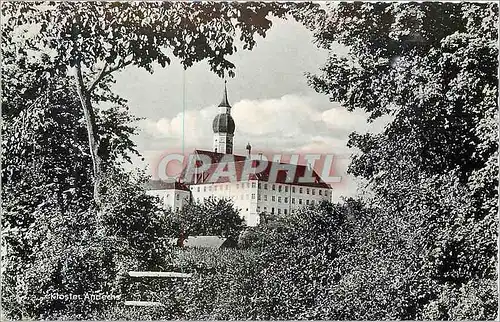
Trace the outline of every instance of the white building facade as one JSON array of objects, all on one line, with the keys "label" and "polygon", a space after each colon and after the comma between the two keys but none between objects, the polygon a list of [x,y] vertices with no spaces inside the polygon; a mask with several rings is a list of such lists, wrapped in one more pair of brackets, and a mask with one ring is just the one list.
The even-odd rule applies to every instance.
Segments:
[{"label": "white building facade", "polygon": [[158,181],[150,181],[146,193],[151,196],[154,196],[159,198],[162,205],[166,208],[170,208],[174,211],[179,211],[186,205],[190,202],[191,198],[191,193],[188,187],[178,182],[172,182],[170,183]]},{"label": "white building facade", "polygon": [[322,201],[331,201],[331,188],[327,187],[313,187],[283,183],[272,183],[256,180],[250,180],[236,182],[196,184],[190,186],[193,201],[202,202],[211,196],[220,199],[228,199],[232,201],[236,209],[239,209],[241,216],[245,219],[247,226],[254,226],[258,225],[261,212],[280,215],[287,215],[302,207],[318,204]]}]

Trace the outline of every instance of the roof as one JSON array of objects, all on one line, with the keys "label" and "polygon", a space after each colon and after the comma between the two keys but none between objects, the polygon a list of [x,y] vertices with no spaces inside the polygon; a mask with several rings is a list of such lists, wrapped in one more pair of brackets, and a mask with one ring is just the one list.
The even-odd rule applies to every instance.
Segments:
[{"label": "roof", "polygon": [[[274,162],[268,161],[266,168],[259,173],[251,173],[248,177],[242,178],[242,175],[246,158],[241,156],[235,156],[235,162],[227,162],[230,163],[234,163],[236,174],[236,180],[238,181],[257,180],[265,182],[285,184],[314,187],[327,189],[331,189],[331,186],[323,181],[319,175],[312,169],[312,176],[316,180],[313,182],[300,182],[299,179],[305,177],[308,167],[304,165],[299,165]],[[293,178],[288,179],[288,174],[286,170],[277,170],[276,181],[272,182],[270,181],[271,177],[271,170],[273,166],[279,166],[279,164],[295,167],[295,174]],[[218,162],[214,162],[207,171],[202,173],[195,184],[212,183],[211,177],[215,172],[218,166]],[[225,177],[219,177],[214,183],[220,183],[229,182],[231,178]],[[253,168],[257,167],[261,161],[259,160],[251,160]],[[221,161],[223,154],[222,155],[217,161]],[[217,155],[213,157],[218,159],[218,152]],[[245,160],[241,160],[242,157]]]},{"label": "roof", "polygon": [[189,189],[184,183],[176,182],[178,181],[172,182],[168,182],[160,180],[149,180],[145,185],[146,190],[170,190],[168,189],[182,190],[189,191]]},{"label": "roof", "polygon": [[184,242],[184,247],[205,248],[220,248],[227,239],[228,238],[223,238],[216,236],[189,236]]},{"label": "roof", "polygon": [[212,124],[213,132],[216,133],[225,133],[234,134],[235,130],[235,124],[234,120],[230,114],[226,113],[222,113],[215,116],[215,117]]}]

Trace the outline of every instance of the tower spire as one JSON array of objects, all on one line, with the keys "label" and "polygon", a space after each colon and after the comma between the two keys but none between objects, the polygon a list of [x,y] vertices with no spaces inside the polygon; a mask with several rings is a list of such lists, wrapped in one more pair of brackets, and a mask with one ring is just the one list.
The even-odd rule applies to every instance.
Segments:
[{"label": "tower spire", "polygon": [[219,103],[219,107],[231,107],[228,101],[227,94],[227,80],[225,80],[224,83],[224,91],[222,100],[220,104]]}]

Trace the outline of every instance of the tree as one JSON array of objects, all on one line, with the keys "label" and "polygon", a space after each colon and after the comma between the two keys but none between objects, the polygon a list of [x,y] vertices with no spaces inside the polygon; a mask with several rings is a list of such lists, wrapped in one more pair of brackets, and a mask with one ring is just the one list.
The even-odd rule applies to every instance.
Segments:
[{"label": "tree", "polygon": [[[90,155],[92,159],[95,203],[99,206],[100,183],[102,179],[101,140],[96,122],[96,106],[106,99],[100,93],[108,87],[113,78],[113,73],[132,64],[153,73],[153,65],[157,63],[163,67],[170,63],[172,57],[178,57],[185,68],[196,62],[207,59],[212,71],[222,77],[228,69],[231,76],[234,65],[225,58],[236,51],[235,38],[237,30],[244,49],[252,49],[255,44],[254,34],[264,36],[273,23],[267,17],[272,14],[283,18],[289,10],[301,14],[305,9],[317,7],[309,4],[284,5],[268,3],[196,3],[166,2],[162,3],[146,2],[109,2],[27,3],[11,2],[2,4],[3,38],[9,41],[4,47],[12,52],[6,56],[13,60],[34,54],[49,52],[47,69],[36,71],[42,78],[41,84],[47,85],[55,75],[68,75],[68,67],[73,68],[71,86],[76,90],[85,117]],[[24,36],[18,36],[23,27],[31,30]]]},{"label": "tree", "polygon": [[[497,29],[498,5],[494,3],[469,4],[465,3],[344,3],[328,8],[323,23],[315,32],[316,43],[329,49],[335,41],[349,48],[348,56],[340,56],[332,51],[320,75],[309,75],[310,84],[319,92],[326,94],[349,110],[362,109],[370,114],[369,121],[387,114],[392,119],[381,134],[352,133],[348,145],[359,149],[360,153],[354,156],[349,168],[350,173],[368,180],[368,188],[375,193],[374,206],[392,214],[392,222],[407,239],[402,243],[398,238],[390,242],[402,255],[405,248],[410,258],[400,260],[419,264],[411,266],[413,276],[425,276],[424,280],[418,278],[410,288],[417,291],[410,298],[411,303],[397,318],[429,318],[492,319],[497,314],[489,297],[495,294],[494,289],[486,289],[480,299],[481,310],[465,310],[470,285],[492,286],[491,281],[496,279],[496,222],[498,187],[498,132],[497,121],[498,81],[497,77],[498,61]],[[444,302],[445,294],[452,294],[461,300]]]},{"label": "tree", "polygon": [[3,106],[6,112],[2,125],[2,209],[3,213],[2,228],[2,267],[3,311],[9,319],[34,318],[52,319],[56,318],[87,319],[110,303],[103,301],[60,299],[56,296],[95,294],[100,293],[119,294],[120,284],[119,275],[132,267],[160,267],[166,252],[160,240],[163,235],[160,213],[155,210],[154,201],[139,188],[142,184],[116,168],[121,160],[126,160],[130,153],[135,153],[135,146],[130,138],[136,130],[131,123],[136,120],[126,112],[113,106],[96,114],[96,124],[100,125],[103,153],[103,164],[110,180],[103,182],[104,199],[103,203],[104,215],[101,225],[89,209],[92,201],[91,160],[86,148],[86,128],[81,121],[83,114],[76,95],[63,86],[64,80],[53,81],[60,89],[41,92],[39,98],[29,104],[22,94],[36,89],[38,79],[25,81],[23,92],[15,91],[12,83],[25,80],[24,69],[9,65],[3,65],[3,75],[8,75],[4,82]]},{"label": "tree", "polygon": [[167,212],[167,230],[171,236],[180,237],[180,233],[184,239],[190,236],[205,235],[215,235],[237,241],[239,235],[245,227],[244,223],[244,219],[239,216],[239,211],[235,209],[231,200],[225,199],[218,199],[211,197],[202,203],[194,202],[190,203],[183,207],[180,211],[176,213],[169,210]]}]

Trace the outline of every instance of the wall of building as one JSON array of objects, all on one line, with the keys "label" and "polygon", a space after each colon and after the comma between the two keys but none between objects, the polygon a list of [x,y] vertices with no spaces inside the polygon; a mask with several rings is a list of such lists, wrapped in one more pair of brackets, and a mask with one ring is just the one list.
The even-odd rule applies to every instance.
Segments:
[{"label": "wall of building", "polygon": [[316,204],[323,200],[331,201],[331,190],[322,188],[300,186],[288,184],[273,184],[265,182],[259,182],[255,180],[233,183],[196,184],[190,187],[194,200],[198,202],[202,202],[211,196],[218,198],[226,198],[232,200],[236,208],[240,210],[240,214],[245,220],[247,225],[252,226],[256,226],[259,222],[259,213],[264,212],[286,215],[297,209],[304,206]]},{"label": "wall of building", "polygon": [[189,202],[190,198],[190,191],[174,189],[165,189],[163,190],[151,190],[147,191],[148,195],[159,197],[164,207],[170,207],[174,211],[179,211]]},{"label": "wall of building", "polygon": [[194,200],[198,202],[202,202],[211,196],[218,198],[225,198],[230,199],[233,201],[235,208],[240,210],[240,215],[244,218],[247,225],[254,226],[258,224],[257,201],[257,197],[258,185],[257,181],[240,181],[242,182],[222,183],[214,183],[193,185],[190,187]]},{"label": "wall of building", "polygon": [[258,191],[258,206],[257,211],[270,213],[287,215],[301,207],[316,204],[323,200],[331,201],[331,190],[322,188],[300,186],[288,184],[276,184],[261,182]]}]

